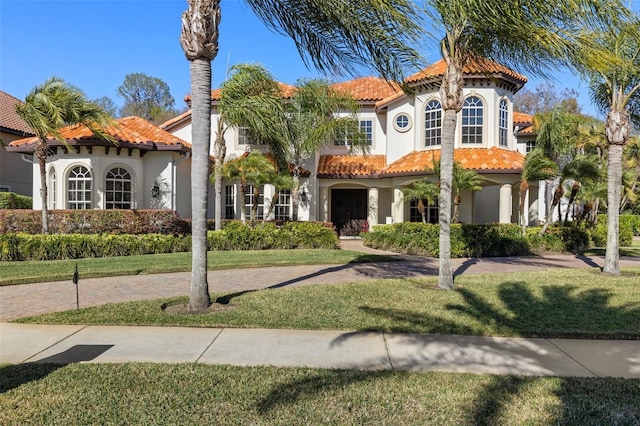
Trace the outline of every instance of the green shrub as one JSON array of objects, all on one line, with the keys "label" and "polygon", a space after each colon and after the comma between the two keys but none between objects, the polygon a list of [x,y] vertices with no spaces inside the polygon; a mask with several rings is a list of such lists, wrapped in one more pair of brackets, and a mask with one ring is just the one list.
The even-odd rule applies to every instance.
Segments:
[{"label": "green shrub", "polygon": [[[171,235],[184,234],[189,228],[188,224],[181,220],[175,211],[165,210],[53,210],[49,212],[49,231],[54,234],[137,234],[157,233]],[[41,232],[41,211],[27,210],[0,210],[0,233],[20,233],[37,234]]]},{"label": "green shrub", "polygon": [[0,209],[32,209],[33,201],[32,197],[26,196],[21,195],[10,192],[0,192]]},{"label": "green shrub", "polygon": [[[619,215],[619,243],[621,247],[630,247],[633,243],[633,237],[637,232],[636,226],[638,226],[640,221],[640,216],[636,215]],[[593,247],[605,247],[607,239],[607,214],[598,214],[597,223],[592,232]]]}]

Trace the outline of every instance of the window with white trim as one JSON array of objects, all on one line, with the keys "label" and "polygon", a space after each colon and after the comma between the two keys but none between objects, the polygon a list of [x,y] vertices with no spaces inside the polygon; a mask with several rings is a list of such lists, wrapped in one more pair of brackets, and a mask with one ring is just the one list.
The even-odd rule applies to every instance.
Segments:
[{"label": "window with white trim", "polygon": [[536,144],[535,140],[531,141],[526,141],[525,146],[525,153],[528,153],[534,150],[536,146]]},{"label": "window with white trim", "polygon": [[508,105],[506,99],[501,99],[499,105],[499,145],[503,147],[508,147],[508,127],[509,129],[508,122]]},{"label": "window with white trim", "polygon": [[92,179],[90,170],[83,166],[77,166],[70,171],[67,183],[67,194],[68,198],[67,209],[91,209],[92,195]]},{"label": "window with white trim", "polygon": [[475,96],[472,96],[465,99],[462,110],[462,144],[482,144],[483,126],[483,103],[481,99]]},{"label": "window with white trim", "polygon": [[[439,210],[437,201],[433,204],[429,204],[427,200],[423,200],[425,208],[425,217],[426,223],[437,224],[439,221],[438,214],[439,216]],[[410,222],[422,222],[422,216],[418,208],[418,201],[413,199],[410,203]]]},{"label": "window with white trim", "polygon": [[51,209],[55,209],[56,207],[56,173],[54,168],[52,167],[49,172],[48,197],[49,195],[49,208]]},{"label": "window with white trim", "polygon": [[225,185],[224,202],[224,218],[230,220],[235,218],[235,185]]},{"label": "window with white trim", "polygon": [[441,103],[436,100],[432,100],[427,103],[425,110],[425,146],[437,146],[441,145],[442,123],[442,110]]},{"label": "window with white trim", "polygon": [[[359,120],[359,126],[360,130],[366,137],[366,145],[372,145],[373,135],[373,120]],[[347,131],[344,134],[338,137],[334,141],[334,146],[351,146],[351,136]]]},{"label": "window with white trim", "polygon": [[105,209],[132,209],[132,181],[131,174],[125,168],[117,167],[112,169],[107,173],[105,183]]},{"label": "window with white trim", "polygon": [[[245,216],[247,219],[251,217],[251,213],[254,203],[254,185],[247,185],[247,189],[245,195]],[[258,205],[258,209],[257,213],[256,220],[262,220],[264,216],[264,187],[262,184],[259,188]]]},{"label": "window with white trim", "polygon": [[236,130],[238,130],[238,145],[245,145],[252,144],[252,141],[250,140],[249,133],[249,129],[245,127],[240,127]]},{"label": "window with white trim", "polygon": [[281,189],[278,194],[278,199],[274,209],[275,213],[275,220],[290,220],[291,200],[291,191],[287,189]]}]

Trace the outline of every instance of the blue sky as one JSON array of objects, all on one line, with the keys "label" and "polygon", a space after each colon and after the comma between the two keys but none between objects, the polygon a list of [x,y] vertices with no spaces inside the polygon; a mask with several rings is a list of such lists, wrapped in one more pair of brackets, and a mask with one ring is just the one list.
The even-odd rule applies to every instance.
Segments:
[{"label": "blue sky", "polygon": [[[107,96],[120,106],[123,101],[115,93],[128,73],[143,73],[164,80],[169,86],[178,108],[184,107],[183,99],[189,92],[189,63],[185,58],[179,42],[181,24],[180,17],[186,7],[186,0],[0,0],[0,89],[22,100],[32,88],[54,75],[60,77],[82,89],[92,99]],[[241,0],[223,0],[218,57],[213,62],[213,87],[217,87],[224,79],[228,65],[246,62],[263,64],[280,82],[294,84],[298,78],[319,77],[318,72],[305,67],[293,43],[287,37],[270,32]],[[559,88],[570,87],[582,93],[579,99],[585,112],[594,114],[589,101],[586,84],[565,70],[559,70],[555,84]],[[640,0],[631,0],[632,9],[640,10]],[[539,80],[531,79],[527,87],[533,91]],[[431,55],[431,60],[437,60],[437,55]]]}]

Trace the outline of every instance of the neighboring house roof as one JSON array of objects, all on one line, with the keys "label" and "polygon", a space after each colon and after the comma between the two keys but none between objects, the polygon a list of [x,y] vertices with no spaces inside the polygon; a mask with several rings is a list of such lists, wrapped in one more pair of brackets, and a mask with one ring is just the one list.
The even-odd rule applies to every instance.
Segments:
[{"label": "neighboring house roof", "polygon": [[[115,125],[106,128],[104,132],[114,138],[118,148],[133,148],[145,151],[167,150],[172,151],[187,151],[191,149],[191,144],[169,133],[155,125],[139,117],[131,116],[115,120]],[[110,142],[98,137],[87,126],[76,125],[63,128],[60,132],[62,136],[70,146],[111,145]],[[36,136],[13,141],[8,146],[6,150],[20,152],[32,152],[37,141]],[[51,136],[47,141],[52,146],[64,145]]]},{"label": "neighboring house roof", "polygon": [[187,110],[187,111],[175,117],[170,119],[159,125],[160,128],[166,130],[173,128],[176,125],[187,122],[190,122],[191,118],[191,110]]},{"label": "neighboring house roof", "polygon": [[317,175],[320,178],[359,178],[377,176],[386,165],[386,155],[322,155],[319,160]]},{"label": "neighboring house roof", "polygon": [[[278,82],[279,87],[283,93],[283,98],[288,99],[292,97],[294,92],[298,89],[294,86],[289,84]],[[220,101],[221,95],[221,88],[216,88],[211,91],[211,100],[215,102]],[[185,96],[184,101],[190,105],[191,99],[191,94]]]},{"label": "neighboring house roof", "polygon": [[33,135],[33,133],[29,126],[19,117],[15,110],[16,105],[22,105],[25,103],[3,91],[0,91],[0,130],[10,133],[27,136]]},{"label": "neighboring house roof", "polygon": [[[480,172],[503,173],[518,173],[522,171],[524,160],[524,156],[516,151],[512,151],[495,147],[489,148],[461,148],[454,150],[454,161],[458,162],[463,168]],[[384,169],[380,176],[399,175],[412,175],[423,174],[426,168],[433,168],[434,161],[438,161],[440,157],[440,150],[428,150],[426,151],[414,151],[402,157],[394,162]]]}]

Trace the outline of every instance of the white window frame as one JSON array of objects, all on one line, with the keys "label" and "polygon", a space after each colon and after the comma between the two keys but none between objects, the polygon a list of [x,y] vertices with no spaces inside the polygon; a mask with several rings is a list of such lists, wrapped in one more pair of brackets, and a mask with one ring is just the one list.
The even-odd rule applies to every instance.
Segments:
[{"label": "white window frame", "polygon": [[[133,180],[131,172],[123,166],[114,166],[108,170],[105,179],[104,199],[105,205],[105,209],[131,209],[134,207],[133,198]],[[120,188],[117,188],[118,184],[122,184]],[[109,195],[113,196],[111,200],[109,200]],[[125,199],[128,194],[128,201]],[[113,184],[113,188],[108,188]],[[113,174],[112,178],[109,174]],[[116,198],[122,198],[119,200]]]},{"label": "white window frame", "polygon": [[[90,169],[83,165],[75,165],[68,171],[66,183],[67,203],[67,208],[72,210],[77,209],[92,209],[93,176]],[[72,184],[75,184],[73,189],[71,188]],[[84,171],[77,171],[80,169],[84,169]]]},{"label": "white window frame", "polygon": [[464,99],[463,107],[461,113],[461,143],[464,145],[483,145],[484,121],[484,102],[480,97],[473,95]]},{"label": "white window frame", "polygon": [[424,116],[424,124],[425,128],[424,141],[424,146],[427,147],[441,146],[442,128],[442,118],[443,114],[442,105],[440,101],[436,99],[432,99],[425,105]]},{"label": "white window frame", "polygon": [[499,134],[499,147],[508,147],[508,143],[509,131],[508,133],[509,125],[509,121],[508,119],[509,115],[509,111],[508,104],[506,99],[501,99],[499,103],[499,124],[498,128]]}]

